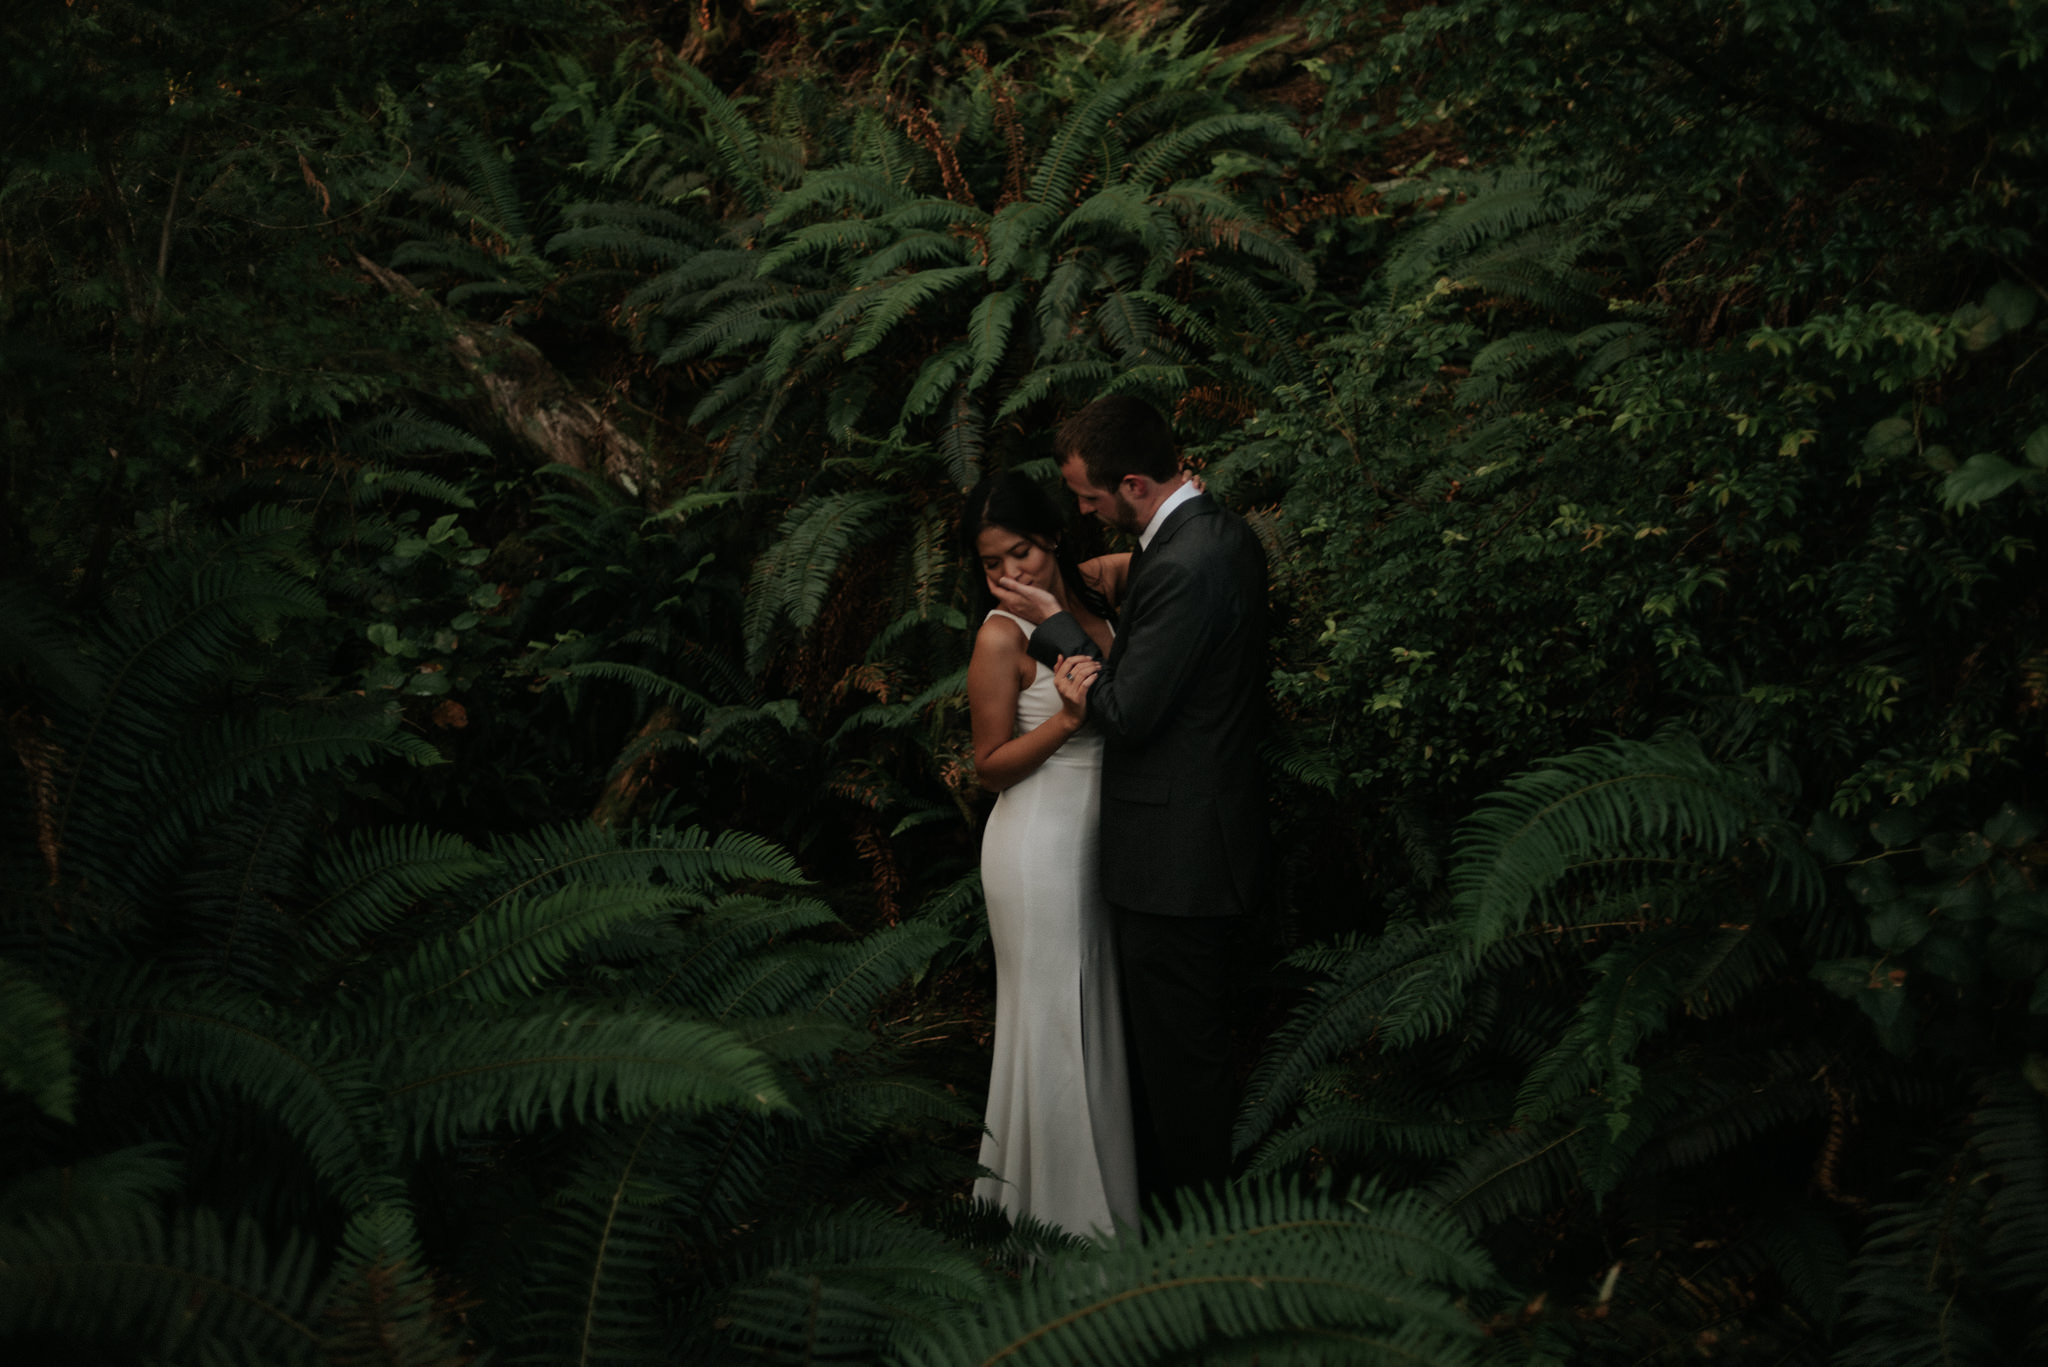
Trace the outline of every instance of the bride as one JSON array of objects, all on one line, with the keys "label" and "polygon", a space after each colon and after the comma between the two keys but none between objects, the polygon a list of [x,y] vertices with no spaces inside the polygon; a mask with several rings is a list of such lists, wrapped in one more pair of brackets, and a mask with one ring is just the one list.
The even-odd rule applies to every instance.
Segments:
[{"label": "bride", "polygon": [[[1000,794],[984,834],[981,869],[998,974],[994,1056],[980,1163],[996,1176],[977,1181],[975,1196],[1079,1235],[1137,1220],[1138,1195],[1124,1037],[1111,923],[1099,890],[1098,825],[1102,740],[1086,723],[1086,683],[1063,678],[1025,653],[1033,625],[993,608],[978,631],[967,675],[976,767],[981,784]],[[1065,520],[1049,495],[1030,479],[1013,473],[988,478],[969,494],[962,518],[962,541],[990,586],[1005,575],[1049,590],[1107,654],[1113,637],[1110,618],[1130,557],[1116,554],[1079,563],[1061,543]]]}]

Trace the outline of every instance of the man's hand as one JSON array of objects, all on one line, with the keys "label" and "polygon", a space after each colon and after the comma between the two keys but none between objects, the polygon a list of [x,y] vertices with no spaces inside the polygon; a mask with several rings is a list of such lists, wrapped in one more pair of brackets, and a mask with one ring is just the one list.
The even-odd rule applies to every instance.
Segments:
[{"label": "man's hand", "polygon": [[1057,600],[1048,591],[1005,576],[997,581],[994,594],[1001,608],[1036,625],[1041,624],[1062,610]]}]

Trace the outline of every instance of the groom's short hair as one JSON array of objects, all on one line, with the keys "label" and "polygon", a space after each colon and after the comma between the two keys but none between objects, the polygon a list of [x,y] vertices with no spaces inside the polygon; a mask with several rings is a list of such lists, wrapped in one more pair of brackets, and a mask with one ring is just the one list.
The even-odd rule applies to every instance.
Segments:
[{"label": "groom's short hair", "polygon": [[1138,474],[1160,482],[1171,479],[1179,471],[1179,457],[1168,421],[1152,405],[1134,397],[1120,395],[1097,400],[1068,418],[1055,433],[1055,449],[1061,462],[1077,455],[1083,461],[1090,483],[1100,489],[1114,490],[1127,475]]}]

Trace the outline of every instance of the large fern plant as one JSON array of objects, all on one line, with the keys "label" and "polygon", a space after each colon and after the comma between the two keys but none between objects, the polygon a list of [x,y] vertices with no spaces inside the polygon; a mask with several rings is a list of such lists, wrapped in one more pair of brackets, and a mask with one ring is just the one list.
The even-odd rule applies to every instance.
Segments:
[{"label": "large fern plant", "polygon": [[[2034,1179],[2042,1160],[2038,1055],[1990,1055],[1960,1042],[2011,1039],[2048,966],[2048,933],[2025,862],[2039,829],[2011,813],[1974,832],[1928,831],[1925,815],[1881,817],[1872,856],[1842,820],[1822,811],[1802,829],[1786,818],[1790,792],[1675,735],[1655,742],[1617,741],[1562,757],[1514,779],[1460,826],[1445,900],[1435,914],[1293,956],[1313,984],[1256,1069],[1238,1138],[1261,1170],[1310,1162],[1414,1184],[1518,1259],[1544,1251],[1573,1268],[1553,1288],[1580,1304],[1580,1352],[1660,1355],[1680,1344],[1673,1327],[1731,1322],[1792,1360],[1818,1361],[1832,1343],[1858,1361],[1885,1342],[1980,1339],[1984,1353],[2019,1352],[2036,1283],[1977,1276],[1962,1264],[2031,1226]],[[1867,1225],[1858,1213],[1908,1159],[1867,1124],[1878,1114],[1937,1121],[1940,1105],[1976,1095],[1983,1110],[1945,1170],[1979,1172],[1981,1203],[1955,1205],[1953,1176],[1926,1202],[1895,1204]],[[1734,1209],[1695,1208],[1690,1185],[1747,1191]],[[1635,1253],[1605,1254],[1601,1230],[1630,1227]],[[1932,879],[1908,888],[1889,869],[1924,858]],[[1958,1321],[1954,1291],[1982,1292]],[[1554,1225],[1540,1236],[1524,1222],[1541,1211]]]},{"label": "large fern plant", "polygon": [[[860,940],[812,897],[790,856],[757,837],[653,822],[549,826],[482,845],[420,828],[363,821],[353,801],[383,762],[436,763],[434,748],[400,730],[397,705],[328,696],[292,625],[326,615],[302,518],[260,508],[220,534],[182,532],[124,592],[123,611],[75,625],[28,590],[10,588],[10,770],[1,1016],[10,1044],[0,1333],[45,1353],[92,1341],[186,1362],[251,1352],[268,1360],[453,1362],[490,1341],[550,1360],[608,1361],[652,1331],[656,1349],[714,1329],[679,1312],[741,1274],[739,1244],[808,1218],[819,1189],[894,1206],[938,1180],[965,1182],[972,1167],[915,1137],[946,1135],[970,1118],[953,1099],[902,1074],[890,1041],[863,1028],[875,1003],[930,958],[946,932],[926,921]],[[464,1329],[450,1307],[481,1290],[489,1305]]]},{"label": "large fern plant", "polygon": [[1292,340],[1274,294],[1306,289],[1313,276],[1306,258],[1237,188],[1237,176],[1297,146],[1291,128],[1274,114],[1234,108],[1224,91],[1252,54],[1223,59],[1190,48],[1184,28],[1163,41],[1102,46],[1067,100],[1054,101],[999,69],[980,68],[935,109],[868,108],[853,120],[845,145],[824,150],[823,166],[781,186],[765,165],[762,136],[726,96],[698,91],[736,189],[726,245],[680,255],[666,236],[626,237],[620,209],[586,207],[589,226],[556,238],[556,251],[603,250],[659,268],[626,302],[663,364],[712,364],[720,374],[690,420],[732,434],[733,478],[747,480],[764,445],[810,429],[841,443],[862,437],[935,443],[957,484],[972,483],[994,426],[1033,412],[1040,402],[1130,390],[1172,407],[1193,386],[1248,385],[1293,373]]}]

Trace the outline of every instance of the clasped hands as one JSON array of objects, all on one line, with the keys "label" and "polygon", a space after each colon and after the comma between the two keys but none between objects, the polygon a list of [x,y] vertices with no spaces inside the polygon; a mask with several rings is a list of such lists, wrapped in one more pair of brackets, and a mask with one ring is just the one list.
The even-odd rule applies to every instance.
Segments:
[{"label": "clasped hands", "polygon": [[1063,702],[1063,709],[1078,721],[1086,719],[1088,693],[1101,673],[1102,663],[1092,657],[1060,655],[1053,666],[1055,688]]},{"label": "clasped hands", "polygon": [[[1077,720],[1085,719],[1087,694],[1101,671],[1101,662],[1090,657],[1061,655],[1054,664],[1054,681],[1065,710]],[[1039,626],[1063,609],[1050,592],[1005,575],[998,580],[994,588],[996,598],[1003,609]]]}]

